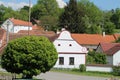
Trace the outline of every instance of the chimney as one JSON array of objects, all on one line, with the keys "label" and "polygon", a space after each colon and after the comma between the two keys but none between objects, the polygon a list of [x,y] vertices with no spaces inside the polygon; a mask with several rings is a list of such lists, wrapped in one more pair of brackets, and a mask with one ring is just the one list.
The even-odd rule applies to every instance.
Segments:
[{"label": "chimney", "polygon": [[65,31],[67,29],[63,28],[62,27],[61,31]]},{"label": "chimney", "polygon": [[103,37],[105,37],[105,32],[103,32]]}]

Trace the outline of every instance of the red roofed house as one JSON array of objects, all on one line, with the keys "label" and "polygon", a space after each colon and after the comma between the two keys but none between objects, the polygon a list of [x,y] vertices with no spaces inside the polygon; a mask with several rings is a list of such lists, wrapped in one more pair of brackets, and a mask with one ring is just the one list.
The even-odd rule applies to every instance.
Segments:
[{"label": "red roofed house", "polygon": [[112,35],[108,35],[94,34],[72,34],[73,39],[75,40],[80,44],[85,47],[89,50],[96,50],[96,49],[99,44],[99,43],[103,42],[106,43],[104,42],[110,43],[115,42],[115,41],[120,35],[116,34]]},{"label": "red roofed house", "polygon": [[107,56],[107,60],[108,64],[113,65],[115,66],[120,65],[120,43],[100,43],[98,46],[98,47],[96,51],[98,52],[102,52],[106,54]]},{"label": "red roofed house", "polygon": [[7,28],[9,32],[12,33],[16,33],[21,30],[32,30],[32,26],[33,26],[31,22],[24,21],[12,18],[8,19],[1,25],[1,28],[6,30],[7,32]]}]

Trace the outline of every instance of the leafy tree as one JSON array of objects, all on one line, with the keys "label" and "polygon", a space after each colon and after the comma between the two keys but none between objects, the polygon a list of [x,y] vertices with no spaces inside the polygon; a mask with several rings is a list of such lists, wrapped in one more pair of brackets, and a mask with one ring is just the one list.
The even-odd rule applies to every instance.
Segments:
[{"label": "leafy tree", "polygon": [[94,51],[90,51],[87,56],[87,63],[90,64],[106,64],[107,63],[106,60],[106,55],[102,53],[99,53]]},{"label": "leafy tree", "polygon": [[106,33],[107,34],[113,34],[114,33],[115,25],[111,22],[105,22],[104,29],[104,30]]},{"label": "leafy tree", "polygon": [[67,4],[66,8],[65,6],[65,11],[63,12],[59,18],[59,22],[60,26],[59,24],[60,28],[67,26],[67,29],[72,32],[75,33],[79,33],[80,28],[79,28],[78,24],[79,26],[79,22],[78,9],[76,0],[70,0],[69,4]]},{"label": "leafy tree", "polygon": [[50,25],[48,28],[48,30],[52,30],[50,29],[54,30],[54,25],[55,27],[58,20],[58,17],[60,12],[58,11],[61,11],[59,8],[57,3],[56,0],[38,0],[36,5],[34,5],[32,9],[31,16],[33,19],[39,20],[42,22],[38,25],[43,25],[43,27],[47,25],[45,24]]},{"label": "leafy tree", "polygon": [[115,24],[117,29],[120,29],[120,8],[116,8],[116,9],[117,10],[113,11],[113,15],[112,15],[110,20]]},{"label": "leafy tree", "polygon": [[8,44],[5,50],[3,56],[2,54],[2,59],[1,63],[3,68],[7,70],[8,72],[20,74],[21,73],[23,73],[25,79],[26,78],[32,78],[33,75],[37,75],[43,72],[44,74],[47,70],[48,71],[53,67],[56,62],[57,58],[57,52],[54,46],[47,38],[43,37],[30,36],[26,36],[26,37],[16,39],[8,43]]}]

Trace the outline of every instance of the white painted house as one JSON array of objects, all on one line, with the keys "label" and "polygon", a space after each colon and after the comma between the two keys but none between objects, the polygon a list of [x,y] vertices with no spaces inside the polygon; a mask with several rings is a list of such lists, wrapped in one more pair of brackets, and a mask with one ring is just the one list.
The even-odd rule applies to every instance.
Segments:
[{"label": "white painted house", "polygon": [[88,52],[86,48],[81,46],[81,45],[76,42],[72,37],[70,32],[65,30],[63,30],[59,35],[59,37],[53,42],[55,46],[58,53],[58,59],[54,67],[55,68],[79,68],[80,63],[81,64],[85,64],[86,62],[86,55]]},{"label": "white painted house", "polygon": [[21,30],[32,30],[32,23],[30,22],[20,20],[12,18],[8,19],[1,25],[1,28],[6,30],[7,32],[7,30],[11,33],[16,33],[20,31]]}]

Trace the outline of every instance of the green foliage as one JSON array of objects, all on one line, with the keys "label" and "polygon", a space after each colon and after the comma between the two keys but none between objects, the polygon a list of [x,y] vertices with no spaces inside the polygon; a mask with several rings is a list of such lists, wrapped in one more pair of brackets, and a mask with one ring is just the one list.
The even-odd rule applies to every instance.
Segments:
[{"label": "green foliage", "polygon": [[120,8],[116,8],[115,12],[113,9],[113,13],[110,19],[116,26],[117,29],[120,29]]},{"label": "green foliage", "polygon": [[83,64],[82,64],[79,66],[80,72],[85,72],[86,70],[86,66]]},{"label": "green foliage", "polygon": [[113,69],[113,75],[118,76],[120,76],[120,66],[115,66],[111,69]]},{"label": "green foliage", "polygon": [[120,37],[118,37],[118,39],[114,42],[119,43],[120,43]]},{"label": "green foliage", "polygon": [[[80,29],[79,25],[80,26],[79,22],[80,24],[80,21],[79,16],[80,18],[79,14],[76,0],[70,0],[69,4],[67,4],[66,8],[65,6],[65,11],[63,12],[59,18],[59,27],[61,28],[66,27],[67,29],[73,33],[79,33]],[[82,29],[81,30],[82,32]]]},{"label": "green foliage", "polygon": [[56,24],[58,21],[58,17],[61,10],[60,10],[56,1],[57,0],[38,0],[36,5],[34,5],[31,12],[31,17],[34,19],[42,21],[41,22],[37,24],[43,26],[45,29],[50,30],[54,30],[52,31],[57,30],[56,27],[57,24]]},{"label": "green foliage", "polygon": [[103,53],[99,53],[94,51],[90,51],[87,56],[87,64],[106,64],[107,63],[106,59],[106,55]]},{"label": "green foliage", "polygon": [[53,44],[54,43],[52,43],[45,37],[28,36],[20,38],[19,38],[12,41],[8,43],[8,44],[5,50],[3,56],[2,54],[2,59],[1,63],[3,68],[7,70],[8,72],[20,74],[20,73],[24,73],[23,74],[25,78],[30,78],[34,75],[37,75],[43,72],[44,74],[47,70],[48,71],[53,67],[56,62],[57,58],[57,52]]},{"label": "green foliage", "polygon": [[111,22],[105,22],[104,31],[105,29],[106,34],[113,34],[114,33],[115,25]]}]

